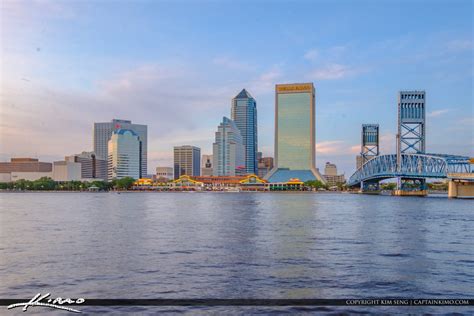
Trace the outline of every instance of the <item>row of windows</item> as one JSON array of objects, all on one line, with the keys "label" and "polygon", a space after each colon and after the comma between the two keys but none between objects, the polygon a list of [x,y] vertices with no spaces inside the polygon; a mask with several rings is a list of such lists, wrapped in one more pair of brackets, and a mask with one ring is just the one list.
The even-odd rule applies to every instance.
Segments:
[{"label": "row of windows", "polygon": [[401,99],[424,99],[424,94],[402,94],[401,97]]},{"label": "row of windows", "polygon": [[418,107],[402,107],[400,111],[401,117],[402,118],[415,118],[420,119],[418,118],[423,118],[424,114],[424,108]]}]

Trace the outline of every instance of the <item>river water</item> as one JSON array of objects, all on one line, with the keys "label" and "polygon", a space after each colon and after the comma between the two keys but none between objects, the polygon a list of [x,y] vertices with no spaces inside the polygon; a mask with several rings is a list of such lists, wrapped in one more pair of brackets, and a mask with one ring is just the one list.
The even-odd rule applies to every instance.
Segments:
[{"label": "river water", "polygon": [[[474,200],[452,200],[444,197],[408,198],[349,194],[278,193],[1,193],[0,198],[0,298],[29,298],[38,293],[51,293],[53,297],[116,298],[362,298],[385,297],[425,298],[474,298]],[[261,307],[104,307],[82,306],[77,308],[87,313],[134,313],[151,314],[157,312],[199,314],[230,314],[282,312],[323,313],[474,313],[473,307]],[[65,314],[33,306],[28,313]],[[21,314],[20,308],[12,312],[1,306],[1,314]]]}]

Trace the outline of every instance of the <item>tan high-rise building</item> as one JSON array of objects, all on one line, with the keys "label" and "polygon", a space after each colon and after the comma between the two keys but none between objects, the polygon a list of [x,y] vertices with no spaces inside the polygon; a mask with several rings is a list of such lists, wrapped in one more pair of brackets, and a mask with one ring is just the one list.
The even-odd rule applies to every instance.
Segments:
[{"label": "tan high-rise building", "polygon": [[302,181],[315,180],[326,181],[315,168],[315,89],[313,83],[298,83],[296,84],[277,84],[275,88],[275,152],[274,161],[275,165],[274,169],[264,177],[271,182],[286,182],[292,179],[298,179]]}]

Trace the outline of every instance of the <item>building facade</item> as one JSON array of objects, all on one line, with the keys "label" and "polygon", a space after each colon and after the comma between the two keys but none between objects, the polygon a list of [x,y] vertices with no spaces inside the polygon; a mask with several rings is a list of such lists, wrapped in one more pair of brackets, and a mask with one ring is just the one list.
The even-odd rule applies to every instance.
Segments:
[{"label": "building facade", "polygon": [[65,157],[65,161],[80,163],[81,165],[81,178],[87,180],[85,179],[102,180],[106,180],[108,176],[107,173],[107,160],[98,158],[94,152],[82,152],[82,153],[69,156]]},{"label": "building facade", "polygon": [[213,155],[202,155],[201,162],[201,176],[212,176],[213,172],[212,161],[213,163]]},{"label": "building facade", "polygon": [[119,129],[113,131],[112,135],[108,143],[108,180],[119,179],[126,177],[130,177],[135,179],[139,179],[141,175],[140,174],[140,143],[139,136],[134,131],[126,129]]},{"label": "building facade", "polygon": [[268,172],[270,172],[273,168],[274,166],[272,157],[260,157],[258,164],[258,175],[260,178],[264,178]]},{"label": "building facade", "polygon": [[161,179],[172,180],[174,179],[173,172],[173,168],[171,167],[156,167],[156,179]]},{"label": "building facade", "polygon": [[53,169],[52,176],[53,180],[58,182],[77,181],[81,181],[81,163],[77,162],[70,161],[64,160],[66,161],[59,161],[53,162]]},{"label": "building facade", "polygon": [[324,177],[328,186],[335,186],[339,184],[345,183],[345,178],[344,174],[340,175],[337,174],[337,167],[336,165],[329,162],[326,162],[325,166]]},{"label": "building facade", "polygon": [[240,131],[234,122],[227,117],[223,117],[223,119],[219,126],[217,131],[215,134],[215,141],[213,144],[213,176],[233,176],[246,174],[245,161],[245,149]]},{"label": "building facade", "polygon": [[139,137],[140,145],[140,163],[139,178],[143,177],[147,175],[147,125],[135,124],[128,120],[113,119],[111,122],[94,123],[94,130],[93,137],[94,151],[98,159],[108,160],[108,143],[114,131],[121,129],[131,130]]},{"label": "building facade", "polygon": [[174,179],[178,179],[181,175],[196,176],[200,176],[200,172],[201,164],[200,160],[201,152],[200,148],[193,146],[186,145],[182,146],[174,146]]},{"label": "building facade", "polygon": [[275,111],[275,156],[274,160],[275,166],[265,177],[270,182],[286,182],[292,179],[298,179],[302,181],[315,180],[326,182],[315,167],[315,91],[313,83],[304,83],[302,84],[276,84]]},{"label": "building facade", "polygon": [[245,168],[247,174],[257,174],[258,169],[257,150],[258,145],[257,128],[257,109],[255,100],[244,88],[236,97],[232,99],[231,118],[235,123],[241,134],[245,152]]},{"label": "building facade", "polygon": [[42,177],[52,177],[52,163],[46,162],[41,162],[37,159],[33,158],[11,158],[10,162],[0,162],[0,182],[13,182],[19,180],[29,180],[31,181],[39,179]]}]

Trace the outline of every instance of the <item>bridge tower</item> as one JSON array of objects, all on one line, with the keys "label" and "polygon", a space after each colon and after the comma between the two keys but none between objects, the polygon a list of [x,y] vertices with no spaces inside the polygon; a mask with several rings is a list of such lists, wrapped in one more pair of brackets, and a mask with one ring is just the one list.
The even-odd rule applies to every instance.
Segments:
[{"label": "bridge tower", "polygon": [[[425,91],[399,91],[398,96],[398,123],[397,146],[397,168],[400,172],[401,164],[401,154],[424,154],[426,147],[425,143],[426,139],[425,135],[426,127],[426,96]],[[423,191],[426,186],[425,179],[407,179],[397,178],[397,190],[417,189]]]},{"label": "bridge tower", "polygon": [[[362,124],[361,139],[361,143],[360,162],[357,163],[357,168],[359,168],[365,164],[368,161],[378,156],[380,152],[379,149],[379,124]],[[364,192],[372,191],[379,192],[379,185],[378,180],[374,182],[361,182],[361,190]]]}]

